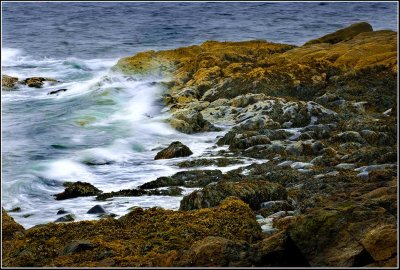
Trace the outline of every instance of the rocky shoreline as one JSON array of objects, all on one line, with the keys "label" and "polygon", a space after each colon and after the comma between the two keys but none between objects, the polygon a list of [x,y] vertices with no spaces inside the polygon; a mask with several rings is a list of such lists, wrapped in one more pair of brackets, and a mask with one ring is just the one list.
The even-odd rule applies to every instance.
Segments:
[{"label": "rocky shoreline", "polygon": [[[98,208],[91,211],[102,216],[102,220],[74,222],[71,214],[55,223],[36,226],[26,230],[2,209],[3,266],[93,267],[122,266],[231,266],[395,267],[397,263],[397,153],[397,33],[389,30],[374,31],[368,23],[359,23],[309,42],[299,47],[262,41],[230,42],[207,41],[201,45],[162,51],[143,52],[120,60],[113,69],[126,75],[163,77],[171,80],[160,84],[165,88],[163,100],[171,116],[168,122],[177,130],[188,134],[219,130],[219,125],[233,126],[226,134],[217,139],[216,147],[225,146],[218,154],[180,162],[177,166],[190,169],[175,174],[152,180],[135,189],[105,193],[88,183],[66,183],[64,192],[56,195],[55,199],[66,199],[81,196],[95,196],[98,201],[117,196],[166,195],[181,196],[183,188],[196,188],[181,201],[180,211],[135,208],[125,216],[117,217]],[[179,142],[173,143],[158,153],[155,159],[190,157],[192,150]],[[226,172],[197,169],[208,165],[224,166],[241,163],[246,157],[261,161]],[[18,79],[3,76],[2,86],[16,87]],[[45,80],[36,79],[37,86]]]}]

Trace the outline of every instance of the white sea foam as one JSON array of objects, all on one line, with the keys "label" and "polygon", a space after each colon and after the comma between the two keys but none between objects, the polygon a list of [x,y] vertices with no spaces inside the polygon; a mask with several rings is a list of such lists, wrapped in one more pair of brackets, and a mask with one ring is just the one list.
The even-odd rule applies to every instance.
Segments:
[{"label": "white sea foam", "polygon": [[50,162],[49,162],[42,165],[40,169],[36,171],[36,175],[46,179],[58,180],[63,182],[65,181],[69,181],[73,182],[78,181],[87,181],[92,182],[96,177],[89,171],[87,167],[79,163],[69,159],[62,159]]},{"label": "white sea foam", "polygon": [[10,64],[14,61],[17,61],[20,56],[22,55],[23,51],[19,49],[13,48],[7,48],[3,47],[1,50],[1,62],[2,66],[6,66]]}]

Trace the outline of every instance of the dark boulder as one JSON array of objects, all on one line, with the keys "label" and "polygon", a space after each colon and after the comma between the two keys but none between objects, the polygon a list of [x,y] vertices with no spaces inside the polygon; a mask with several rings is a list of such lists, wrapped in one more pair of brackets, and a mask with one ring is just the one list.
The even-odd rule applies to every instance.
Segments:
[{"label": "dark boulder", "polygon": [[54,195],[56,198],[56,200],[61,200],[79,197],[88,196],[94,196],[98,195],[102,193],[103,192],[92,185],[93,184],[77,181],[79,182],[65,182],[64,185],[66,188],[64,192]]},{"label": "dark boulder", "polygon": [[220,170],[193,170],[191,171],[185,171],[179,172],[169,177],[160,177],[153,181],[143,184],[138,188],[145,189],[150,189],[171,186],[199,187],[204,187],[210,183],[219,181],[224,176]]},{"label": "dark boulder", "polygon": [[54,83],[59,81],[56,80],[51,78],[37,77],[30,77],[32,78],[27,78],[20,83],[24,84],[28,85],[26,86],[37,88],[41,88],[44,84],[44,82],[48,81]]},{"label": "dark boulder", "polygon": [[96,205],[94,206],[90,209],[89,209],[87,213],[90,214],[102,214],[106,213],[106,210],[100,205]]},{"label": "dark boulder", "polygon": [[221,201],[230,196],[234,196],[239,198],[248,204],[253,209],[259,209],[262,202],[276,200],[285,200],[287,196],[286,190],[282,185],[265,181],[255,180],[253,181],[229,182],[219,182],[219,183],[207,186],[201,190],[195,191],[183,198],[180,204],[180,210],[189,210],[213,207],[218,205]]},{"label": "dark boulder", "polygon": [[67,91],[67,89],[57,89],[59,90],[55,90],[48,93],[48,95],[57,94],[58,93]]},{"label": "dark boulder", "polygon": [[168,147],[157,153],[157,154],[154,159],[156,160],[159,159],[169,159],[179,157],[184,157],[192,155],[193,153],[187,146],[178,141],[176,141],[171,143]]},{"label": "dark boulder", "polygon": [[67,214],[67,215],[61,217],[54,221],[57,223],[60,222],[70,222],[75,220],[75,215],[71,214]]},{"label": "dark boulder", "polygon": [[57,215],[67,214],[69,212],[67,211],[62,208],[57,211]]}]

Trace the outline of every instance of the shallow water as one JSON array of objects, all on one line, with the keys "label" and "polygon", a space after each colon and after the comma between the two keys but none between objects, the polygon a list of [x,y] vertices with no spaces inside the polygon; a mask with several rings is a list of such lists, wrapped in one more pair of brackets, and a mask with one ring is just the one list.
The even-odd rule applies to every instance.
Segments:
[{"label": "shallow water", "polygon": [[[139,51],[151,49],[164,49],[200,43],[210,39],[219,40],[233,40],[262,39],[299,45],[308,40],[358,21],[369,21],[375,29],[397,29],[395,4],[391,3],[286,3],[64,3],[10,3],[2,3],[3,27],[2,69],[4,73],[21,78],[39,76],[57,78],[61,83],[38,89],[22,87],[17,91],[2,91],[2,205],[8,210],[21,206],[22,211],[9,213],[25,227],[56,220],[56,211],[61,207],[75,214],[78,220],[97,218],[85,213],[89,208],[99,203],[109,211],[122,216],[133,206],[149,207],[158,206],[173,209],[178,209],[181,197],[149,196],[130,198],[116,198],[103,202],[98,202],[92,197],[55,201],[52,195],[63,191],[62,183],[66,181],[87,181],[106,192],[135,187],[158,177],[171,175],[182,169],[174,165],[185,158],[170,160],[154,160],[155,153],[173,141],[178,140],[189,146],[194,153],[193,158],[203,155],[215,156],[221,148],[213,148],[216,138],[226,131],[186,135],[171,129],[164,121],[168,116],[161,102],[162,88],[159,83],[168,78],[153,78],[139,79],[115,73],[110,70],[120,57],[134,54]],[[234,165],[220,169],[225,172],[255,161],[247,160],[245,164]],[[64,88],[69,89],[56,95],[48,95],[48,92]],[[205,169],[217,169],[211,166]]]}]

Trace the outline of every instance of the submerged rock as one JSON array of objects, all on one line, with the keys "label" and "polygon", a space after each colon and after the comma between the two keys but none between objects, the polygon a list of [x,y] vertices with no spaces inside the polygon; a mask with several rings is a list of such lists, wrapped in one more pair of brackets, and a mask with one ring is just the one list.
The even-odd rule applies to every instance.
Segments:
[{"label": "submerged rock", "polygon": [[54,221],[57,223],[58,222],[69,222],[74,221],[76,217],[75,216],[74,214],[68,214],[66,215],[61,217]]},{"label": "submerged rock", "polygon": [[57,215],[60,215],[70,213],[62,208],[57,211]]},{"label": "submerged rock", "polygon": [[106,213],[106,210],[100,205],[96,205],[94,206],[90,209],[89,209],[87,213],[90,214],[102,214]]},{"label": "submerged rock", "polygon": [[179,157],[184,157],[192,155],[193,153],[187,146],[178,141],[176,141],[171,143],[168,147],[157,153],[157,154],[154,159],[156,160],[159,159],[169,159]]},{"label": "submerged rock", "polygon": [[98,195],[102,193],[103,192],[92,185],[93,184],[77,181],[79,182],[65,182],[64,185],[66,188],[64,192],[54,195],[56,200],[61,200],[79,197],[88,196],[94,196]]},{"label": "submerged rock", "polygon": [[57,93],[68,91],[66,90],[68,89],[57,89],[59,90],[55,90],[48,93],[48,95],[58,94]]}]

